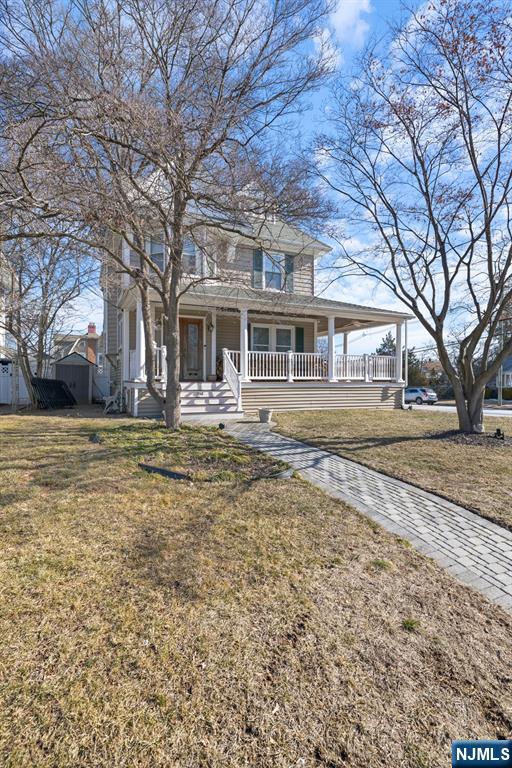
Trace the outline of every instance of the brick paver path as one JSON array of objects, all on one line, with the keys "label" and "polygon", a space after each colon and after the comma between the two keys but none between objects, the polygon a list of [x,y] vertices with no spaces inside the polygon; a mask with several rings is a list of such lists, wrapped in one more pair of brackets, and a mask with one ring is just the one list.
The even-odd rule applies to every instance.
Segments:
[{"label": "brick paver path", "polygon": [[331,495],[343,500],[381,524],[384,528],[409,540],[416,549],[435,560],[460,580],[506,608],[512,610],[512,533],[501,527],[461,507],[432,494],[351,461],[272,432],[267,425],[249,422],[240,422],[228,426],[228,431],[243,442],[283,460],[299,471],[301,475]]}]

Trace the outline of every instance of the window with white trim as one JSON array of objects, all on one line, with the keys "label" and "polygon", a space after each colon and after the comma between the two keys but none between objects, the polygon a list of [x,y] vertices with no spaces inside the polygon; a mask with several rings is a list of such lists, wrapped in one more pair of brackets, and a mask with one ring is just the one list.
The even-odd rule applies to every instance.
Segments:
[{"label": "window with white trim", "polygon": [[264,281],[263,288],[270,290],[283,290],[285,273],[285,258],[284,254],[278,253],[271,253],[273,254],[264,253],[263,258],[263,273]]},{"label": "window with white trim", "polygon": [[266,326],[252,326],[252,347],[253,351],[270,351],[270,327]]},{"label": "window with white trim", "polygon": [[184,238],[182,257],[182,266],[184,274],[197,275],[200,273],[197,255],[197,250],[194,242],[189,238]]},{"label": "window with white trim", "polygon": [[160,270],[164,270],[164,247],[163,238],[158,235],[153,235],[150,237],[149,248],[149,255],[152,261],[158,266]]},{"label": "window with white trim", "polygon": [[295,326],[256,325],[251,323],[251,347],[252,351],[268,352],[286,352],[295,350]]},{"label": "window with white trim", "polygon": [[285,352],[289,351],[293,349],[293,335],[291,327],[277,327],[275,331],[275,352]]}]

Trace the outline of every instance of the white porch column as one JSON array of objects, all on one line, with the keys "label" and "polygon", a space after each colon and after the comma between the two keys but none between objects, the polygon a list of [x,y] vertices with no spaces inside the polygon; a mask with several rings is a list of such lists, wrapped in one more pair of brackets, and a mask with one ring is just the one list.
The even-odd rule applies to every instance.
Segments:
[{"label": "white porch column", "polygon": [[142,310],[142,303],[140,299],[136,303],[136,356],[135,354],[136,364],[135,378],[141,380],[145,379],[145,340]]},{"label": "white porch column", "polygon": [[336,382],[337,380],[335,373],[335,316],[329,316],[328,319],[328,378],[329,382]]},{"label": "white porch column", "polygon": [[240,309],[240,372],[242,381],[248,381],[248,309]]},{"label": "white porch column", "polygon": [[212,309],[211,314],[211,321],[212,325],[211,336],[211,351],[210,349],[211,358],[210,373],[212,377],[216,377],[216,360],[217,356],[216,347],[216,328],[217,320],[216,309]]},{"label": "white porch column", "polygon": [[403,321],[396,324],[396,360],[395,364],[396,368],[396,382],[403,382],[403,374],[402,355],[403,333]]},{"label": "white porch column", "polygon": [[343,335],[343,354],[346,355],[348,354],[348,336],[349,336],[348,332],[345,332]]},{"label": "white porch column", "polygon": [[122,376],[124,382],[130,379],[130,355],[129,332],[129,309],[122,309],[122,342],[121,340],[122,347]]}]

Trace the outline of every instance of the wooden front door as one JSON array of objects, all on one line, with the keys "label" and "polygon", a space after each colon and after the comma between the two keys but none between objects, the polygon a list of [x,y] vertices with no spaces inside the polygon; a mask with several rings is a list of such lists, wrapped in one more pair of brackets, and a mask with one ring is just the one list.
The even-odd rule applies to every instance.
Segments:
[{"label": "wooden front door", "polygon": [[196,319],[180,318],[180,379],[186,381],[201,380],[202,376],[203,347],[202,340],[202,320]]}]

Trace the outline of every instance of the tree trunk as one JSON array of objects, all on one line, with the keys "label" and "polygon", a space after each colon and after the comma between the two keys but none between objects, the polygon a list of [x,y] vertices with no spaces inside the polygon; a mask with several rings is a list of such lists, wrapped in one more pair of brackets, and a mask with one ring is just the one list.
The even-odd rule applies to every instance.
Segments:
[{"label": "tree trunk", "polygon": [[37,406],[37,401],[34,389],[31,382],[32,374],[27,349],[18,343],[17,352],[18,361],[29,398],[31,407],[34,408]]},{"label": "tree trunk", "polygon": [[460,430],[467,433],[481,433],[484,431],[483,420],[483,404],[485,388],[479,387],[470,393],[464,393],[460,384],[454,390],[459,426]]},{"label": "tree trunk", "polygon": [[164,341],[166,348],[166,394],[164,410],[166,426],[171,429],[178,429],[181,421],[181,409],[180,360],[179,314],[178,300],[170,300],[168,307],[168,314],[164,321]]}]

